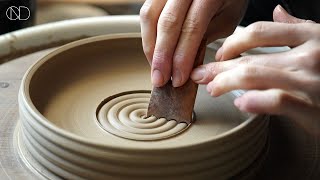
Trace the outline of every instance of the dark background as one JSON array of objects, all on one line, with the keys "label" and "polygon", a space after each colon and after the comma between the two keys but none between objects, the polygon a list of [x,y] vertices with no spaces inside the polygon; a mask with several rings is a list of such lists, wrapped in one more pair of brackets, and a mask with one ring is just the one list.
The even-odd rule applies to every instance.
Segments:
[{"label": "dark background", "polygon": [[[2,34],[13,31],[19,29],[31,26],[32,24],[33,26],[35,14],[36,0],[0,0],[0,34]],[[25,6],[29,8],[30,12],[31,12],[30,17],[28,20],[9,20],[7,16],[6,17],[6,13],[7,9],[11,6],[15,6],[17,7],[21,6]],[[23,13],[27,13],[25,11],[21,11],[21,14],[22,18],[25,14]]]},{"label": "dark background", "polygon": [[273,11],[275,7],[279,4],[284,8],[292,15],[299,18],[308,20],[312,20],[316,22],[320,23],[320,0],[250,0],[248,6],[248,8],[244,17],[241,23],[241,25],[246,26],[254,22],[259,21],[273,21]]}]

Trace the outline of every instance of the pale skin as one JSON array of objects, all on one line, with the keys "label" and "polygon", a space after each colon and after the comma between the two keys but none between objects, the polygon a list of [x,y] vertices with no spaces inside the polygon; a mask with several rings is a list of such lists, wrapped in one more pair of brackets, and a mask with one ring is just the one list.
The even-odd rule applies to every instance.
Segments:
[{"label": "pale skin", "polygon": [[[274,11],[274,22],[257,22],[247,27],[242,31],[229,36],[216,54],[216,62],[200,66],[193,71],[191,77],[196,83],[202,84],[206,84],[208,92],[213,96],[219,96],[230,91],[238,89],[243,89],[248,90],[245,94],[235,100],[234,103],[241,111],[253,113],[265,114],[282,115],[288,117],[301,126],[313,134],[320,135],[320,29],[320,25],[309,20],[304,20],[296,18],[290,15],[281,7],[277,6]],[[256,55],[252,55],[240,57],[240,54],[250,49],[257,47],[266,47],[268,46],[288,46],[292,48],[289,51],[270,54]]]},{"label": "pale skin", "polygon": [[246,9],[247,0],[146,0],[140,11],[141,29],[144,51],[148,60],[151,65],[151,78],[154,86],[159,87],[167,83],[170,78],[172,78],[172,83],[175,88],[181,86],[189,79],[192,69],[194,60],[199,46],[204,35],[208,38],[209,42],[231,34],[238,24]]},{"label": "pale skin", "polygon": [[[277,6],[273,12],[274,22],[257,22],[247,27],[243,30],[228,37],[216,55],[216,61],[199,67],[192,71],[193,61],[201,40],[205,34],[211,41],[227,35],[234,30],[240,18],[243,13],[240,9],[245,7],[247,1],[226,1],[225,6],[219,6],[224,0],[191,1],[193,0],[175,1],[147,0],[144,6],[141,10],[142,32],[143,45],[146,56],[152,67],[152,81],[154,86],[162,86],[172,77],[173,85],[178,88],[190,77],[195,83],[207,85],[208,92],[213,96],[219,96],[231,91],[239,89],[248,90],[245,94],[235,100],[234,104],[242,111],[251,113],[281,115],[288,117],[311,133],[320,136],[320,25],[312,21],[295,18],[287,13],[281,6]],[[288,46],[292,48],[285,52],[257,55],[239,56],[244,52],[256,47],[268,47],[271,46]],[[160,3],[155,6],[155,2]]]}]

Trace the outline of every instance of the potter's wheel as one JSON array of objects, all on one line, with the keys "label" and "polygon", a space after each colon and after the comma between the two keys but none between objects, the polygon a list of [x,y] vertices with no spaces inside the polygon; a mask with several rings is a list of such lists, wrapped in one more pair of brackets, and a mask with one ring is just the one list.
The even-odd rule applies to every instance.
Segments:
[{"label": "potter's wheel", "polygon": [[[35,95],[31,95],[32,99],[38,98],[43,100],[37,101],[36,107],[45,107],[39,110],[52,124],[48,126],[40,123],[32,124],[28,127],[32,121],[24,121],[16,126],[17,116],[10,115],[10,111],[3,111],[7,114],[1,122],[6,128],[6,132],[0,132],[5,141],[1,141],[1,165],[0,176],[11,178],[22,177],[26,179],[31,179],[44,177],[57,178],[61,172],[66,177],[75,179],[79,177],[105,177],[106,168],[100,165],[108,161],[108,174],[112,171],[112,177],[118,174],[125,176],[136,174],[132,178],[146,173],[140,169],[151,169],[150,174],[163,175],[162,171],[169,173],[181,172],[180,166],[173,166],[181,163],[194,172],[204,167],[207,163],[201,163],[196,166],[186,163],[198,158],[199,162],[205,158],[215,156],[229,148],[234,153],[229,153],[229,156],[220,156],[220,161],[225,166],[219,165],[213,167],[225,167],[220,170],[216,168],[214,172],[223,176],[236,174],[236,177],[245,177],[252,173],[257,173],[260,179],[267,178],[317,177],[319,165],[316,148],[317,141],[284,119],[271,121],[270,148],[265,148],[266,138],[262,138],[264,133],[261,129],[266,125],[260,122],[267,122],[262,119],[255,121],[246,114],[242,114],[232,106],[232,100],[237,94],[231,93],[221,98],[211,102],[217,102],[211,107],[221,107],[221,109],[213,109],[216,113],[212,117],[222,128],[210,130],[210,124],[202,127],[199,121],[182,131],[178,131],[168,138],[154,140],[134,140],[119,136],[105,129],[103,123],[99,121],[98,108],[100,104],[107,105],[109,101],[103,102],[112,95],[116,95],[120,92],[129,93],[130,98],[123,96],[117,96],[134,102],[138,99],[147,99],[148,92],[135,94],[131,91],[150,90],[149,74],[146,70],[146,74],[138,74],[137,82],[131,81],[129,85],[122,86],[115,84],[111,84],[115,91],[107,92],[103,87],[110,87],[110,82],[103,81],[89,76],[85,79],[60,78],[59,81],[47,81],[45,89],[50,89],[51,82],[76,85],[76,91],[68,90],[66,85],[60,93],[59,89],[45,93],[38,93],[36,88],[34,89]],[[70,123],[59,118],[54,118],[57,114],[53,110],[63,111],[67,114],[87,115],[92,123],[85,129],[76,127],[82,123],[75,121]],[[138,100],[138,107],[127,108],[124,112],[136,117],[140,120],[141,111],[136,109],[143,109],[143,100]],[[80,98],[75,97],[83,90],[90,90],[98,85],[102,88],[101,92]],[[75,67],[71,74],[97,72],[87,65],[86,70],[79,72]],[[45,131],[48,133],[42,134],[43,130],[37,131],[42,128],[51,126],[60,129],[55,132]],[[213,139],[204,139],[207,137],[216,137],[217,144],[212,144],[213,148],[206,147],[208,142]],[[230,131],[245,129],[241,136],[230,136]],[[126,53],[116,52],[111,52],[112,55],[121,56],[126,60],[137,56],[124,57]],[[226,160],[233,155],[238,158],[240,153],[243,157],[237,161]],[[57,73],[55,68],[49,68],[41,73],[45,73]],[[94,127],[100,128],[97,134],[87,133]],[[214,52],[209,48],[207,61],[212,59]],[[202,130],[202,136],[198,134],[192,136],[191,132],[196,132],[197,127]],[[237,141],[246,142],[246,135],[251,138],[252,143],[242,143]],[[59,98],[68,100],[69,104],[59,103]],[[203,114],[200,109],[195,108],[196,115]],[[133,85],[140,81],[144,82],[138,88]],[[83,110],[92,107],[92,113],[88,113]],[[101,67],[100,74],[115,72],[104,72],[102,63]],[[134,68],[124,70],[128,72],[137,72]],[[190,147],[188,155],[182,148]],[[82,101],[91,102],[84,108]],[[181,177],[193,177],[188,174],[182,173]],[[17,63],[1,65],[15,67]],[[78,112],[71,108],[70,103],[75,106]],[[103,142],[110,147],[104,150]],[[7,99],[15,95],[7,93]],[[133,124],[124,124],[130,127],[137,127]],[[183,139],[187,137],[190,141],[177,141]],[[157,167],[159,171],[152,171],[152,167]],[[125,50],[130,53],[130,49],[137,49],[139,46]],[[198,151],[203,152],[200,156],[194,153]],[[147,64],[139,64],[143,67],[149,68]],[[11,112],[14,112],[15,106],[11,105]],[[21,110],[27,112],[29,108],[21,108]],[[217,148],[219,143],[224,144],[221,148]],[[62,133],[63,137],[59,136],[62,130],[68,133]],[[18,86],[8,86],[17,90]],[[125,79],[122,77],[110,77],[118,79]],[[118,123],[111,122],[115,128]],[[121,44],[122,48],[130,43]],[[16,129],[16,133],[13,137],[13,129]],[[150,133],[158,135],[160,131]],[[38,115],[30,113],[34,118]],[[229,119],[227,123],[221,119]],[[81,63],[75,60],[69,62]],[[27,126],[27,131],[21,131]],[[213,161],[209,158],[207,164]],[[40,57],[32,56],[35,60]],[[140,79],[147,76],[147,80]],[[56,146],[61,142],[65,144]],[[158,128],[153,123],[152,127]],[[205,97],[199,101],[205,101]],[[113,98],[114,102],[120,102]],[[49,102],[50,106],[44,105]],[[127,87],[125,90],[120,87]],[[211,46],[215,48],[215,43]],[[48,97],[44,101],[43,97]],[[52,138],[49,142],[47,138]],[[133,132],[139,134],[142,132]],[[295,171],[291,169],[300,169]],[[15,78],[11,76],[7,78]],[[204,91],[203,87],[200,91]]]}]

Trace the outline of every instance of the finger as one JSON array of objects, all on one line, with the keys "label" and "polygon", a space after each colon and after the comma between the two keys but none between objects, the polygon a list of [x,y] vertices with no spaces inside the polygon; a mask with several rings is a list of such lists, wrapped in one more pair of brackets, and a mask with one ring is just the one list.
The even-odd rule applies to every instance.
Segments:
[{"label": "finger", "polygon": [[302,84],[295,74],[291,72],[283,71],[276,69],[267,67],[259,66],[253,66],[246,65],[218,74],[214,79],[214,80],[207,85],[207,89],[209,93],[213,96],[219,96],[230,91],[240,89],[250,90],[255,89],[260,89],[258,90],[264,89],[277,88],[284,89],[299,90]]},{"label": "finger", "polygon": [[221,60],[231,59],[238,56],[242,53],[253,48],[259,47],[274,46],[296,46],[301,44],[316,36],[319,32],[318,27],[313,24],[309,23],[295,24],[288,24],[272,22],[259,22],[251,25],[247,27],[243,30],[228,37],[225,41],[221,49],[218,50],[221,55]]},{"label": "finger", "polygon": [[315,23],[314,21],[302,19],[297,18],[291,15],[280,5],[279,5],[274,9],[273,14],[273,18],[275,22],[290,23],[294,23],[292,24],[299,23]]},{"label": "finger", "polygon": [[308,132],[312,134],[320,135],[320,123],[317,117],[319,117],[320,113],[319,109],[300,96],[293,93],[282,90],[276,89],[269,89],[271,90],[259,91],[249,91],[240,97],[234,100],[234,104],[242,111],[251,113],[262,114],[282,115],[288,117],[297,124],[304,128]]},{"label": "finger", "polygon": [[153,54],[155,46],[156,41],[157,29],[157,23],[160,15],[166,3],[166,0],[146,0],[141,9],[140,10],[140,18],[141,32],[143,48],[145,54],[150,64],[151,64]]},{"label": "finger", "polygon": [[[173,68],[172,72],[173,86],[178,87],[182,85],[189,79],[190,73],[192,69],[195,57],[202,39],[205,33],[209,23],[211,19],[221,6],[222,2],[215,0],[208,0],[204,1],[193,1],[184,22],[180,36],[175,53],[173,59]],[[213,5],[214,4],[215,9],[212,9]]]},{"label": "finger", "polygon": [[196,83],[201,84],[206,84],[213,80],[218,74],[225,72],[243,65],[254,65],[268,67],[278,69],[291,71],[292,70],[296,70],[295,63],[296,55],[295,53],[281,52],[280,53],[256,55],[244,56],[234,59],[226,61],[214,62],[204,65],[200,66],[192,71],[191,75],[191,79]]},{"label": "finger", "polygon": [[153,76],[152,81],[155,86],[162,86],[170,79],[171,75],[172,60],[173,56],[180,33],[181,29],[183,23],[188,10],[191,4],[192,0],[177,1],[175,0],[169,0],[165,6],[159,18],[157,28],[157,36],[155,48],[152,61],[152,71],[160,71],[162,78],[162,80],[158,80],[159,78]]},{"label": "finger", "polygon": [[[303,100],[286,91],[278,89],[271,89],[267,90],[262,90],[264,91],[255,90],[249,91],[244,94],[240,97],[237,98],[234,102],[235,105],[242,111],[253,113],[262,114],[285,115],[292,113],[293,108],[297,108],[299,107],[294,104],[298,105],[303,102],[305,103],[302,104],[306,104]],[[299,111],[301,110],[299,109],[295,109]]]}]

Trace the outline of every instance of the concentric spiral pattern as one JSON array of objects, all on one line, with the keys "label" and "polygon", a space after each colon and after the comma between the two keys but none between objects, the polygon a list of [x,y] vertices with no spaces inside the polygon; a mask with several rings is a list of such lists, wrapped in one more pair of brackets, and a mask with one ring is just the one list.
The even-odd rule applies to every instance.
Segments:
[{"label": "concentric spiral pattern", "polygon": [[97,114],[97,118],[102,127],[108,132],[117,136],[128,139],[141,141],[158,140],[163,139],[174,136],[187,129],[188,125],[185,123],[179,123],[173,120],[168,121],[164,118],[148,117],[146,119],[145,115],[147,110],[150,97],[150,92],[144,91],[133,91],[115,95],[108,98],[102,102],[98,109]]},{"label": "concentric spiral pattern", "polygon": [[98,39],[86,40],[68,45],[63,50],[58,50],[35,64],[28,72],[22,82],[19,94],[19,103],[20,119],[16,137],[16,148],[22,160],[35,175],[43,179],[77,179],[118,180],[181,179],[185,180],[202,179],[253,179],[248,177],[253,176],[259,168],[267,153],[268,119],[264,116],[240,113],[233,103],[237,95],[230,93],[218,98],[209,97],[204,86],[199,87],[195,108],[197,119],[189,129],[187,124],[152,117],[144,118],[150,97],[150,91],[125,92],[127,88],[136,89],[149,89],[151,84],[146,83],[149,79],[150,68],[141,47],[141,38],[137,36],[120,35]]}]

